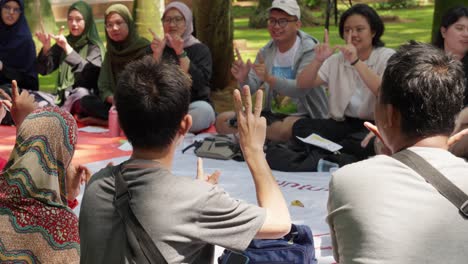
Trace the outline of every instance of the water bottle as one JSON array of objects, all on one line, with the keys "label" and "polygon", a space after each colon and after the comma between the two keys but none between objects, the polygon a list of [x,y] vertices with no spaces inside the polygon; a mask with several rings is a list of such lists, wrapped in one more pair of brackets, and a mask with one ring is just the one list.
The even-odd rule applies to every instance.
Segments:
[{"label": "water bottle", "polygon": [[113,106],[109,109],[108,118],[108,123],[109,135],[112,137],[116,137],[120,136],[120,128],[118,118],[118,114],[116,109],[115,106]]},{"label": "water bottle", "polygon": [[339,167],[340,166],[336,163],[335,163],[322,159],[321,158],[318,162],[317,167],[317,171],[320,172],[332,172],[338,169]]}]

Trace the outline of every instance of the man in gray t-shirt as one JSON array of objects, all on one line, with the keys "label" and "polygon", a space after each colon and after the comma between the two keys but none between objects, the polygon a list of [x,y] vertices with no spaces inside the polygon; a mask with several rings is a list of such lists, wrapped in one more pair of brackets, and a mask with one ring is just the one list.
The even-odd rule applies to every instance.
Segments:
[{"label": "man in gray t-shirt", "polygon": [[[201,165],[196,180],[172,175],[171,170],[175,149],[191,126],[191,117],[187,114],[190,97],[190,79],[175,65],[155,62],[151,57],[146,57],[141,60],[129,64],[124,71],[117,85],[115,97],[120,123],[134,150],[131,158],[119,165],[124,180],[128,185],[130,196],[130,206],[136,217],[160,252],[165,261],[169,263],[209,263],[213,256],[213,244],[240,251],[245,249],[253,238],[280,238],[289,231],[291,223],[288,209],[281,192],[264,158],[263,145],[265,139],[266,121],[260,115],[262,93],[258,92],[255,108],[253,114],[249,88],[244,89],[245,103],[244,108],[239,91],[235,91],[234,95],[239,124],[240,143],[247,163],[251,171],[256,188],[259,207],[232,198],[215,184],[220,173],[207,176],[203,175]],[[84,194],[80,217],[81,263],[146,263],[145,258],[134,235],[123,223],[113,204],[115,192],[115,180],[110,166],[96,173],[89,183]]]}]

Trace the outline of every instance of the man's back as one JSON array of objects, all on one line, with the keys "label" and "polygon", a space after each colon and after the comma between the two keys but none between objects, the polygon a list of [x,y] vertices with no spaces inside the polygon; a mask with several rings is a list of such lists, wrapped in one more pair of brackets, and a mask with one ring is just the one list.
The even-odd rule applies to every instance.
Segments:
[{"label": "man's back", "polygon": [[[180,177],[173,176],[169,171],[160,167],[157,162],[141,160],[130,160],[123,163],[122,175],[128,186],[131,197],[130,205],[132,210],[168,263],[208,263],[213,252],[211,244],[216,244],[225,247],[240,250],[244,249],[260,228],[264,221],[265,213],[263,209],[234,200],[219,188],[206,182]],[[81,263],[119,263],[124,259],[128,262],[141,263],[141,256],[135,255],[140,249],[134,238],[127,236],[124,225],[112,204],[115,192],[114,179],[110,168],[106,168],[94,175],[85,192],[80,217],[80,237],[82,242],[81,257]]]},{"label": "man's back", "polygon": [[[456,207],[420,176],[398,161],[390,157],[384,155],[344,167],[335,173],[330,185],[329,212],[328,221],[331,227],[333,241],[341,263],[466,263],[468,256],[465,245],[468,241],[468,220],[463,219]],[[462,190],[468,193],[468,163],[442,149],[413,147],[411,149],[424,158]]]}]

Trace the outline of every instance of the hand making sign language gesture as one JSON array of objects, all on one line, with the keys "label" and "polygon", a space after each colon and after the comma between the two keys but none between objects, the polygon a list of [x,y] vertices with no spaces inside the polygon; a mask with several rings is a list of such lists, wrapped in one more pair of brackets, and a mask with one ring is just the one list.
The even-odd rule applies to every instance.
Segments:
[{"label": "hand making sign language gesture", "polygon": [[326,28],[324,31],[324,42],[315,46],[314,50],[315,52],[315,59],[322,63],[328,58],[332,55],[333,55],[337,48],[338,47],[334,47],[332,48],[329,44],[329,36],[328,31]]},{"label": "hand making sign language gesture", "polygon": [[252,63],[249,58],[245,64],[238,49],[239,48],[235,48],[235,51],[237,59],[233,62],[231,69],[231,72],[238,82],[242,83],[243,82],[247,79],[248,75],[249,72],[252,67]]},{"label": "hand making sign language gesture", "polygon": [[57,35],[50,34],[45,32],[45,31],[42,24],[41,25],[41,32],[36,32],[36,36],[38,39],[43,45],[43,53],[45,54],[50,50],[51,44],[50,40],[51,38],[55,40],[57,45],[62,48],[67,55],[71,53],[73,49],[69,44],[66,38],[63,34],[64,28],[64,26],[61,26]]},{"label": "hand making sign language gesture", "polygon": [[[352,31],[350,30],[347,35],[346,41],[346,45],[337,45],[336,48],[338,48],[342,53],[345,59],[352,65],[356,64],[358,62],[359,58],[357,54],[357,50],[355,46],[352,43]],[[328,32],[326,35],[328,39]]]},{"label": "hand making sign language gesture", "polygon": [[269,75],[267,67],[266,69],[265,61],[260,51],[257,56],[258,60],[257,59],[257,63],[253,64],[252,67],[259,79],[263,82],[268,81],[269,79]]},{"label": "hand making sign language gesture", "polygon": [[153,57],[155,60],[159,62],[161,58],[163,51],[166,45],[166,38],[160,39],[157,35],[152,29],[148,29],[151,34],[152,34],[153,38],[153,39],[150,46],[153,53]]}]

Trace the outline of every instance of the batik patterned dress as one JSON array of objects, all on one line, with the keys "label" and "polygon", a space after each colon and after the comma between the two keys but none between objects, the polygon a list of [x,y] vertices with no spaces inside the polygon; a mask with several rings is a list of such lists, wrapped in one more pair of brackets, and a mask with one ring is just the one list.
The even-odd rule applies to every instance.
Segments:
[{"label": "batik patterned dress", "polygon": [[66,172],[73,156],[77,135],[76,123],[70,114],[58,108],[52,107],[40,108],[29,115],[18,129],[16,143],[4,170],[0,175],[0,263],[79,263],[79,245],[78,220],[76,216],[67,205]]}]

